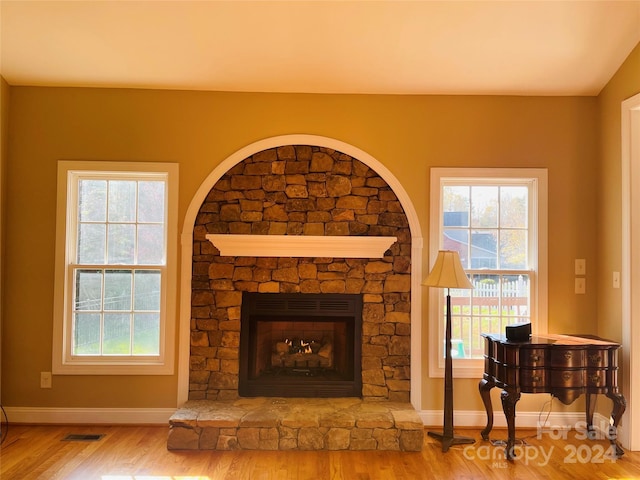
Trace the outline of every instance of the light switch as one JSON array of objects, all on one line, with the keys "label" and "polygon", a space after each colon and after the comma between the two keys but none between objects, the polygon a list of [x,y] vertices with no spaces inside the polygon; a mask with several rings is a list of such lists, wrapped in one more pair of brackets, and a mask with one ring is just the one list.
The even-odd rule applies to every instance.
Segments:
[{"label": "light switch", "polygon": [[575,259],[575,275],[586,275],[586,260],[584,259]]},{"label": "light switch", "polygon": [[585,294],[586,288],[586,282],[585,278],[581,277],[576,277],[575,280],[575,294]]},{"label": "light switch", "polygon": [[41,372],[40,383],[40,388],[45,388],[49,389],[52,388],[52,373],[50,372]]}]

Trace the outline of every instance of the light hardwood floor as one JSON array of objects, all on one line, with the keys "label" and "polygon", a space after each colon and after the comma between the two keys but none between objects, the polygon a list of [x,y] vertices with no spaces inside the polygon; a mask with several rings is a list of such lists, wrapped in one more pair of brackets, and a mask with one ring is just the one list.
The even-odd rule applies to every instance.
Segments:
[{"label": "light hardwood floor", "polygon": [[[609,445],[605,440],[579,440],[574,432],[568,432],[567,439],[555,440],[548,435],[537,438],[534,430],[519,430],[517,435],[527,443],[520,445],[522,456],[514,462],[504,462],[502,447],[480,440],[479,429],[457,429],[455,433],[476,438],[476,444],[455,446],[442,454],[440,444],[425,434],[425,447],[421,453],[340,451],[334,452],[303,452],[233,451],[171,452],[166,450],[167,426],[38,426],[10,425],[6,439],[0,448],[0,480],[42,479],[115,480],[184,480],[307,479],[311,480],[428,479],[640,479],[640,452],[627,452],[621,459],[611,460],[604,455]],[[61,440],[68,434],[105,434],[101,440],[94,442]],[[507,435],[500,429],[492,431],[492,438],[498,439]]]}]

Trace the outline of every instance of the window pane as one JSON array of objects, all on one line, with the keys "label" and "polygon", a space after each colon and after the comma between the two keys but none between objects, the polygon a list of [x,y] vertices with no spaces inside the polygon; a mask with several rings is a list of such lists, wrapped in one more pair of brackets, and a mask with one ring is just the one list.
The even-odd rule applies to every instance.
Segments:
[{"label": "window pane", "polygon": [[526,269],[528,264],[527,257],[527,230],[501,230],[500,235],[500,267],[503,269]]},{"label": "window pane", "polygon": [[122,310],[127,311],[131,310],[132,271],[105,271],[105,291],[104,310]]},{"label": "window pane", "polygon": [[110,314],[104,313],[103,355],[131,355],[131,340],[130,336],[131,330],[131,322],[130,324],[131,315],[124,313]]},{"label": "window pane", "polygon": [[442,247],[447,250],[457,251],[459,255],[463,268],[469,268],[469,255],[468,251],[469,247],[469,231],[466,229],[444,229],[443,232]]},{"label": "window pane", "polygon": [[134,317],[134,340],[133,355],[159,355],[160,324],[159,313],[137,313]]},{"label": "window pane", "polygon": [[[471,312],[471,290],[465,289],[451,289],[450,293],[451,299],[452,315],[455,316],[469,315]],[[445,315],[446,313],[446,290],[442,289],[443,300],[444,298],[443,305],[445,305]]]},{"label": "window pane", "polygon": [[138,227],[138,264],[155,265],[159,265],[164,264],[164,226],[156,224],[140,224]]},{"label": "window pane", "polygon": [[[471,300],[471,290],[463,289],[450,289],[451,298],[452,322],[452,358],[466,358],[468,354],[466,345],[470,336],[469,330],[470,326]],[[446,289],[442,290],[443,300],[443,305],[445,305],[445,310],[442,316],[443,328],[446,324]]]},{"label": "window pane", "polygon": [[471,319],[470,317],[463,317],[460,320],[459,330],[460,328],[459,336],[455,337],[461,342],[457,345],[452,345],[452,350],[456,351],[457,358],[469,358],[473,353],[471,341],[474,338]]},{"label": "window pane", "polygon": [[500,275],[473,275],[472,282],[474,286],[472,302],[474,309],[474,315],[479,315],[485,317],[491,315],[499,315],[500,297]]},{"label": "window pane", "polygon": [[480,186],[473,186],[471,189],[471,226],[485,228],[498,227],[498,187]]},{"label": "window pane", "polygon": [[528,188],[524,186],[512,186],[510,187],[501,187],[500,192],[500,226],[503,228],[528,228]]},{"label": "window pane", "polygon": [[100,314],[96,313],[86,314],[88,313],[79,313],[74,315],[74,333],[72,351],[74,355],[100,355]]},{"label": "window pane", "polygon": [[110,224],[108,231],[108,263],[113,264],[134,264],[135,244],[135,225],[127,224]]},{"label": "window pane", "polygon": [[502,312],[502,316],[512,317],[508,323],[517,323],[528,322],[530,317],[529,298],[530,300],[530,280],[529,275],[505,275],[502,280],[503,284],[502,291],[503,289]]},{"label": "window pane", "polygon": [[161,276],[160,272],[154,271],[135,271],[135,285],[134,308],[137,311],[156,311],[160,309],[160,296]]},{"label": "window pane", "polygon": [[77,262],[81,264],[104,264],[105,260],[105,224],[80,224],[78,235]]},{"label": "window pane", "polygon": [[469,227],[469,208],[470,204],[469,195],[470,187],[450,186],[445,186],[443,189],[443,219],[445,227],[452,226],[465,227]]},{"label": "window pane", "polygon": [[131,181],[111,180],[109,183],[109,207],[108,205],[109,222],[132,222],[136,220],[136,181]]},{"label": "window pane", "polygon": [[497,258],[497,230],[473,230],[471,236],[471,263],[470,268],[475,269],[494,269],[498,267]]},{"label": "window pane", "polygon": [[101,310],[102,306],[102,270],[77,270],[75,281],[75,296],[74,309],[77,311],[82,311]]},{"label": "window pane", "polygon": [[138,208],[138,222],[145,222],[164,223],[164,205],[165,201],[164,197],[165,191],[164,186],[164,182],[154,181],[140,181],[138,184],[139,191]]},{"label": "window pane", "polygon": [[107,182],[103,180],[80,180],[78,196],[79,198],[79,213],[78,217],[80,222],[104,222],[106,219],[106,200]]}]

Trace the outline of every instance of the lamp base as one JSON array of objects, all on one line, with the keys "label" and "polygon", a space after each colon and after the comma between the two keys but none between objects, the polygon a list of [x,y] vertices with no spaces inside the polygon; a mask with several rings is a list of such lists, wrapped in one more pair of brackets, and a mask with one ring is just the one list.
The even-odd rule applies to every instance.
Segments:
[{"label": "lamp base", "polygon": [[465,437],[452,435],[448,435],[443,433],[433,432],[428,432],[428,436],[435,438],[441,442],[442,446],[442,452],[447,452],[451,446],[455,445],[466,444],[471,444],[475,443],[475,439],[469,437]]}]

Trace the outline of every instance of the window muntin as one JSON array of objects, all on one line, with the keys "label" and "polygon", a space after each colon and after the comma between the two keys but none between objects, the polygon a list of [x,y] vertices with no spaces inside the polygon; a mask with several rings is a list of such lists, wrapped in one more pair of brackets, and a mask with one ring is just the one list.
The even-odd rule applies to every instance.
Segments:
[{"label": "window muntin", "polygon": [[64,199],[59,195],[58,215],[64,214],[64,223],[58,225],[58,243],[64,245],[57,254],[56,269],[65,279],[56,282],[56,309],[54,344],[54,373],[164,374],[173,372],[173,354],[167,343],[173,336],[175,301],[168,293],[175,290],[175,240],[169,232],[175,229],[177,198],[177,164],[140,164],[101,162],[60,162],[58,189],[64,192]]},{"label": "window muntin", "polygon": [[[452,316],[453,358],[465,363],[456,367],[457,376],[472,376],[477,374],[484,351],[481,333],[504,333],[506,325],[531,321],[534,331],[543,332],[546,328],[546,169],[457,169],[437,168],[432,170],[431,243],[432,259],[440,248],[458,251],[463,266],[474,286],[473,290],[451,290]],[[432,342],[431,373],[436,376],[440,374],[444,356],[444,327],[446,308],[446,289],[430,289],[432,336],[442,341]]]}]

